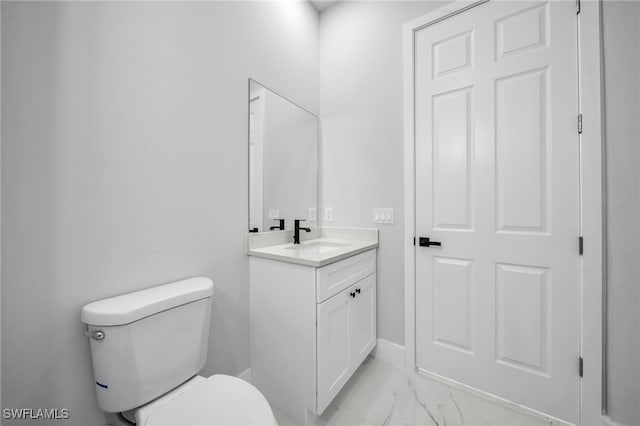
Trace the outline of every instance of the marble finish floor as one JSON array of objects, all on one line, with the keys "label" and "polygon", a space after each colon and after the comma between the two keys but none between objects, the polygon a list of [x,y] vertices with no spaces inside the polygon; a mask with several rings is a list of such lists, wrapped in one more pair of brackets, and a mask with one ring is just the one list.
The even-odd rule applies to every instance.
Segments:
[{"label": "marble finish floor", "polygon": [[[513,426],[566,425],[543,415],[537,416],[524,411],[515,405],[498,404],[484,397],[463,389],[449,385],[426,376],[402,369],[370,356],[356,372],[316,423],[317,426],[386,425],[427,425],[432,426],[479,425]],[[293,422],[280,412],[274,409],[279,426],[295,426]]]}]

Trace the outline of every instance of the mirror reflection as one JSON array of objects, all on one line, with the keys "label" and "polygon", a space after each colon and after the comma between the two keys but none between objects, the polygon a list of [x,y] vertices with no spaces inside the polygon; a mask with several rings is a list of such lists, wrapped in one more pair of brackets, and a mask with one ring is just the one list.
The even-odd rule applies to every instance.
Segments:
[{"label": "mirror reflection", "polygon": [[260,232],[283,229],[292,229],[294,219],[304,219],[303,226],[317,226],[317,176],[318,164],[317,142],[318,120],[316,116],[253,80],[249,80],[249,232]]}]

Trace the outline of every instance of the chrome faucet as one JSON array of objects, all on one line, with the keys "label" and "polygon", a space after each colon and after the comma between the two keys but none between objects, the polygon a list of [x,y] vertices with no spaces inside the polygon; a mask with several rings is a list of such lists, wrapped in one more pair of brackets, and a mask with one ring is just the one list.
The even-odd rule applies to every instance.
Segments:
[{"label": "chrome faucet", "polygon": [[299,219],[295,219],[294,222],[294,234],[293,238],[294,238],[293,244],[300,244],[300,230],[303,230],[307,232],[311,232],[311,229],[307,227],[300,227],[300,222],[305,220]]}]

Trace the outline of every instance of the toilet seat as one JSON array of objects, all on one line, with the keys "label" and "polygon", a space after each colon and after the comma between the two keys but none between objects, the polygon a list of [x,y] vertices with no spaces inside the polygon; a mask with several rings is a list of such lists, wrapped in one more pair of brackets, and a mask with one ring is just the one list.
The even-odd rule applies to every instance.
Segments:
[{"label": "toilet seat", "polygon": [[140,410],[136,416],[140,425],[148,426],[227,425],[259,425],[272,426],[277,425],[272,411],[266,399],[255,387],[243,380],[235,377],[224,375],[214,375],[208,378],[196,377],[187,383],[183,391],[174,393],[171,398],[160,401],[154,401],[152,406],[141,407],[145,414],[140,417]]}]

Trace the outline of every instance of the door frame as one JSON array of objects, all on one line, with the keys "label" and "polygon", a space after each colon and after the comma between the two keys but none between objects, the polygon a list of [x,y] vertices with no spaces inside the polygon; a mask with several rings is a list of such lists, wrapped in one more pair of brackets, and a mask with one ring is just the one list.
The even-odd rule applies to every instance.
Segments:
[{"label": "door frame", "polygon": [[[584,242],[584,253],[581,257],[581,300],[580,337],[581,353],[584,360],[584,372],[581,380],[580,415],[580,425],[602,425],[603,366],[603,341],[603,231],[603,146],[601,56],[601,0],[576,0],[581,12],[577,16],[579,82],[578,80],[579,106],[584,124],[580,139],[580,227]],[[433,12],[404,24],[403,32],[404,127],[404,234],[403,238],[404,258],[405,368],[416,369],[415,244],[415,172],[414,81],[414,35],[416,31],[480,5],[490,0],[469,1],[457,0]]]},{"label": "door frame", "polygon": [[[249,115],[248,132],[249,146],[248,150],[249,158],[249,164],[255,167],[249,169],[249,203],[249,228],[251,228],[251,207],[252,196],[256,195],[257,186],[259,195],[255,204],[258,206],[257,225],[259,232],[265,232],[264,223],[264,169],[263,165],[264,159],[264,127],[266,99],[266,90],[263,86],[252,92],[251,87],[252,83],[260,84],[249,78]],[[259,134],[259,156],[258,161],[252,156],[251,147],[251,103],[257,102],[259,110],[260,128],[256,130]],[[256,150],[256,145],[254,142],[254,155]],[[260,178],[256,182],[256,177]],[[256,131],[254,126],[254,133]],[[256,170],[256,163],[258,166]],[[256,216],[254,211],[254,218]]]}]

